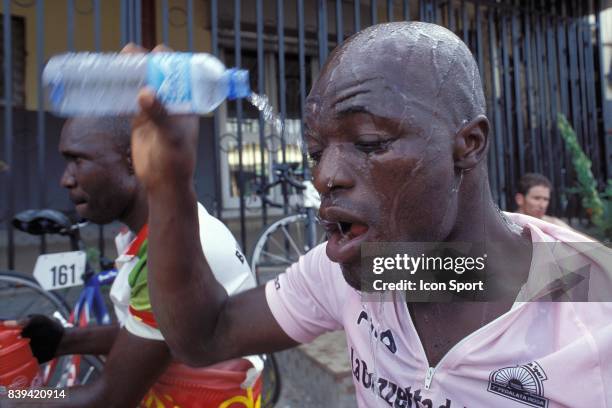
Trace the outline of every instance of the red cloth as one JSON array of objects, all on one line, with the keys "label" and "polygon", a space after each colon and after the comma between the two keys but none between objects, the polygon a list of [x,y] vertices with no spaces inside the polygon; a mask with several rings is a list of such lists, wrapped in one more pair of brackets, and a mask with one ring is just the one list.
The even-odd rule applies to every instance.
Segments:
[{"label": "red cloth", "polygon": [[204,407],[217,408],[259,408],[261,395],[262,381],[261,375],[252,386],[246,389],[241,388],[241,383],[245,380],[248,369],[252,368],[252,364],[246,359],[236,359],[200,369],[193,368],[177,363],[172,363],[166,371],[144,397],[140,404],[140,408],[200,408]]}]

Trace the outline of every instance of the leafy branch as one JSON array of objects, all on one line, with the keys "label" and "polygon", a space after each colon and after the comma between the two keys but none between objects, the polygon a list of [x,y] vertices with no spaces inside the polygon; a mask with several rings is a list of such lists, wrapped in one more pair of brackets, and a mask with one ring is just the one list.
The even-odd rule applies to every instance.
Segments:
[{"label": "leafy branch", "polygon": [[581,203],[589,215],[593,223],[604,238],[609,239],[612,234],[612,180],[608,178],[606,189],[602,192],[597,191],[597,182],[594,177],[591,169],[592,163],[584,152],[579,143],[575,132],[563,114],[558,114],[558,126],[562,137],[571,155],[574,168],[576,172],[578,181],[577,186],[573,191],[581,195]]}]

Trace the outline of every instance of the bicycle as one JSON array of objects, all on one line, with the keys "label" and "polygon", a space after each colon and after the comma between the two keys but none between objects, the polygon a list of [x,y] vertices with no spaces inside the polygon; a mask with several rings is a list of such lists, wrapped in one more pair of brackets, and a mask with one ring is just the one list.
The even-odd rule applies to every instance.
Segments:
[{"label": "bicycle", "polygon": [[273,164],[274,180],[269,183],[265,183],[257,189],[256,193],[266,205],[277,208],[284,208],[283,204],[275,202],[268,198],[270,190],[277,186],[281,185],[285,198],[290,192],[291,188],[302,194],[303,201],[296,204],[292,213],[274,222],[265,228],[258,238],[252,252],[251,267],[258,285],[262,284],[272,279],[278,274],[297,261],[300,257],[311,249],[325,240],[325,232],[318,225],[315,214],[320,204],[320,199],[311,181],[306,179],[303,174],[297,171],[298,164]]},{"label": "bicycle", "polygon": [[[118,272],[113,267],[113,262],[105,259],[100,260],[102,272],[96,274],[87,260],[84,252],[85,246],[80,237],[80,229],[88,223],[72,223],[68,217],[62,213],[54,210],[43,210],[26,210],[16,215],[11,222],[14,227],[31,235],[57,234],[69,237],[72,251],[58,254],[44,254],[39,256],[33,275],[48,272],[40,278],[43,284],[30,276],[10,271],[0,271],[0,299],[3,304],[3,315],[0,319],[5,320],[22,319],[31,314],[42,314],[56,318],[66,327],[78,326],[83,327],[89,325],[95,317],[96,324],[110,324],[111,318],[100,290],[102,286],[110,285]],[[60,357],[42,365],[43,385],[51,387],[65,387],[86,383],[96,376],[103,368],[103,362],[98,357],[73,355]],[[82,283],[85,283],[72,310],[65,299],[70,289]],[[83,272],[77,281],[77,262],[74,257],[81,259]],[[64,288],[64,298],[52,291]],[[55,263],[58,258],[63,258],[59,265]],[[52,274],[50,283],[48,271]]]},{"label": "bicycle", "polygon": [[[276,208],[283,208],[285,204],[277,203],[267,197],[274,187],[281,186],[286,205],[292,189],[302,194],[303,201],[295,206],[292,214],[285,216],[266,227],[260,235],[253,248],[250,266],[258,286],[274,278],[278,273],[283,271],[297,260],[302,255],[325,239],[325,233],[317,228],[315,213],[319,206],[320,202],[318,194],[309,180],[305,180],[304,174],[297,171],[298,164],[288,163],[278,163],[273,165],[274,178],[272,182],[262,184],[256,189],[256,193],[266,205]],[[267,408],[273,407],[279,398],[282,386],[278,367],[274,354],[267,354],[265,358],[263,376],[264,386],[262,394],[262,407]]]}]

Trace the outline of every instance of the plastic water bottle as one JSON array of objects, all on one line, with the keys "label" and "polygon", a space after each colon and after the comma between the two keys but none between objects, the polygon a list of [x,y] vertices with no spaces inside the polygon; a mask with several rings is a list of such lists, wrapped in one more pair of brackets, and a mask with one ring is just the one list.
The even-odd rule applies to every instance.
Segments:
[{"label": "plastic water bottle", "polygon": [[214,56],[202,53],[161,53],[139,54],[83,53],[68,53],[52,57],[44,69],[42,77],[52,111],[61,116],[103,116],[133,114],[138,111],[137,96],[140,89],[145,86],[151,87],[170,113],[176,114],[189,113],[205,114],[212,111],[226,99],[242,98],[251,95],[248,70],[228,69]]}]

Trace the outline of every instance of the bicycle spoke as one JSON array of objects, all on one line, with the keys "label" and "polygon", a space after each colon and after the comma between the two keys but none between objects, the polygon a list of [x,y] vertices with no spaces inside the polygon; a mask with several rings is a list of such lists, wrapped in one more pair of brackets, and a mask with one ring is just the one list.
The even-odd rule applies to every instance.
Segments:
[{"label": "bicycle spoke", "polygon": [[[306,224],[307,216],[304,214],[294,214],[281,219],[268,226],[260,236],[254,248],[253,256],[251,262],[251,267],[257,281],[259,285],[273,278],[285,268],[298,260],[298,258],[310,249],[306,241]],[[315,236],[318,237],[318,229]]]},{"label": "bicycle spoke", "polygon": [[296,223],[296,232],[298,236],[298,241],[303,249],[303,250],[298,253],[302,256],[308,250],[307,245],[307,234],[305,230],[305,224],[298,223],[297,225]]},{"label": "bicycle spoke", "polygon": [[294,262],[292,259],[284,258],[278,255],[276,255],[267,251],[262,251],[262,254],[271,258],[278,260],[283,263],[289,265]]},{"label": "bicycle spoke", "polygon": [[285,251],[285,249],[283,245],[275,238],[271,235],[268,236],[268,241],[272,242],[280,251]]},{"label": "bicycle spoke", "polygon": [[287,227],[286,225],[283,225],[281,229],[286,238],[289,242],[290,244],[298,255],[298,257],[304,254],[303,253],[303,252],[299,250],[299,249],[295,243],[295,242],[288,232]]},{"label": "bicycle spoke", "polygon": [[3,306],[3,314],[14,319],[19,319],[24,318],[30,314],[41,314],[52,315],[54,311],[59,310],[65,315],[68,309],[56,295],[44,291],[32,278],[14,273],[0,273],[0,274],[0,302]]}]

